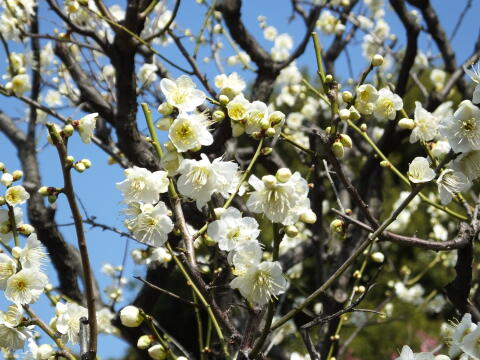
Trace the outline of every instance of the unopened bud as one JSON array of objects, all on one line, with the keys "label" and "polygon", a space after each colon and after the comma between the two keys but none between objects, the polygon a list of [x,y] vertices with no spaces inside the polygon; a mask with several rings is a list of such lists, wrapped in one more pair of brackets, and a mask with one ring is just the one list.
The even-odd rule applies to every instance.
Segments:
[{"label": "unopened bud", "polygon": [[361,285],[357,287],[356,292],[360,294],[361,294],[365,293],[366,289],[365,286]]},{"label": "unopened bud", "polygon": [[271,127],[271,125],[269,119],[265,118],[262,118],[260,121],[260,127],[262,130],[266,130]]},{"label": "unopened bud", "polygon": [[374,252],[371,256],[371,258],[374,262],[379,263],[383,263],[385,258],[383,253],[381,252]]},{"label": "unopened bud", "polygon": [[173,119],[170,117],[167,116],[160,119],[156,122],[156,128],[162,131],[168,131],[172,123]]},{"label": "unopened bud", "polygon": [[273,149],[274,148],[268,147],[263,147],[261,151],[262,155],[265,155],[266,156],[272,153]]},{"label": "unopened bud", "polygon": [[162,103],[161,103],[157,109],[159,113],[165,116],[172,114],[174,107],[168,103],[166,102]]},{"label": "unopened bud", "polygon": [[137,348],[141,349],[145,349],[149,348],[151,344],[152,344],[154,339],[153,336],[149,335],[144,335],[140,336],[137,342]]},{"label": "unopened bud", "polygon": [[334,233],[339,233],[343,232],[344,224],[345,223],[341,220],[339,219],[335,219],[331,222],[330,227],[331,231],[336,232]]},{"label": "unopened bud", "polygon": [[275,187],[277,183],[277,179],[275,176],[271,175],[266,175],[262,177],[262,180],[266,187],[270,189]]},{"label": "unopened bud", "polygon": [[361,131],[366,132],[368,128],[367,126],[368,125],[364,123],[360,125],[360,127]]},{"label": "unopened bud", "polygon": [[16,246],[12,248],[11,252],[13,257],[17,259],[20,258],[22,251],[22,249],[20,247]]},{"label": "unopened bud", "polygon": [[350,115],[351,115],[349,110],[347,109],[341,109],[339,112],[339,116],[341,120],[346,121],[350,119]]},{"label": "unopened bud", "polygon": [[215,217],[218,219],[219,218],[225,213],[226,209],[221,207],[219,208],[215,208],[214,211]]},{"label": "unopened bud", "polygon": [[328,134],[330,134],[332,129],[332,127],[328,126],[327,128],[326,126],[325,132]]},{"label": "unopened bud", "polygon": [[288,237],[292,238],[297,236],[299,232],[296,226],[292,225],[289,225],[284,228],[285,233]]},{"label": "unopened bud", "polygon": [[372,59],[372,65],[376,67],[381,66],[383,64],[384,60],[383,56],[379,54],[376,54]]},{"label": "unopened bud", "polygon": [[69,137],[73,135],[74,129],[74,128],[71,124],[67,124],[63,129],[63,133],[65,137]]},{"label": "unopened bud", "polygon": [[151,358],[155,360],[162,360],[166,359],[167,355],[162,345],[158,344],[156,344],[148,349],[148,353]]},{"label": "unopened bud", "polygon": [[140,312],[139,308],[136,307],[136,306],[131,305],[124,307],[120,312],[120,318],[122,325],[123,325],[127,327],[138,327],[143,321],[143,317]]},{"label": "unopened bud", "polygon": [[13,181],[13,177],[12,174],[8,173],[3,173],[1,177],[0,178],[0,183],[5,186],[7,187],[11,185]]},{"label": "unopened bud", "polygon": [[390,166],[390,162],[386,160],[382,160],[380,163],[380,166],[385,168]]},{"label": "unopened bud", "polygon": [[65,158],[65,161],[67,165],[71,165],[73,164],[75,160],[73,156],[69,155]]},{"label": "unopened bud", "polygon": [[85,171],[86,169],[85,165],[81,162],[78,162],[74,164],[74,168],[77,172],[81,173]]},{"label": "unopened bud", "polygon": [[308,210],[300,215],[300,216],[299,220],[307,224],[313,224],[317,221],[317,217],[315,213],[311,210]]},{"label": "unopened bud", "polygon": [[219,96],[219,99],[218,97],[220,103],[225,106],[226,105],[228,104],[230,100],[228,96],[223,94]]},{"label": "unopened bud", "polygon": [[224,120],[225,116],[225,114],[224,112],[220,110],[215,110],[212,115],[212,119],[216,122],[220,122]]},{"label": "unopened bud", "polygon": [[350,111],[350,120],[355,121],[359,120],[361,117],[361,115],[357,109],[352,105],[349,109]]},{"label": "unopened bud", "polygon": [[342,92],[342,98],[344,102],[349,103],[353,100],[353,94],[349,91],[346,91]]},{"label": "unopened bud", "polygon": [[327,83],[331,83],[333,80],[333,75],[329,74],[328,73],[325,77],[325,82]]},{"label": "unopened bud", "polygon": [[238,122],[232,122],[231,124],[232,130],[232,134],[234,137],[238,137],[244,134],[245,133],[245,129],[244,125]]},{"label": "unopened bud", "polygon": [[90,168],[92,164],[90,160],[88,159],[83,159],[79,161],[84,165],[86,169]]},{"label": "unopened bud", "polygon": [[2,196],[0,196],[0,206],[6,205],[5,204],[6,202],[4,197]]},{"label": "unopened bud", "polygon": [[17,227],[18,232],[19,232],[24,235],[29,235],[35,231],[34,227],[32,225],[28,224],[22,224]]},{"label": "unopened bud", "polygon": [[21,179],[23,176],[23,171],[19,170],[16,170],[12,172],[13,181],[17,181]]},{"label": "unopened bud", "polygon": [[281,182],[284,183],[289,181],[292,175],[292,173],[290,169],[288,168],[281,168],[277,170],[276,175],[276,179]]},{"label": "unopened bud", "polygon": [[43,196],[47,196],[49,195],[49,191],[48,188],[49,187],[43,186],[38,189],[38,193]]},{"label": "unopened bud", "polygon": [[414,120],[406,118],[399,119],[398,126],[402,129],[412,130],[415,126],[415,124]]},{"label": "unopened bud", "polygon": [[0,171],[5,171],[5,167],[6,168],[4,163],[2,162],[0,162]]},{"label": "unopened bud", "polygon": [[341,141],[337,140],[332,145],[331,149],[336,158],[339,159],[343,158],[344,154],[344,147]]},{"label": "unopened bud", "polygon": [[268,137],[274,137],[276,134],[276,130],[273,128],[272,127],[268,128],[265,132],[265,135]]},{"label": "unopened bud", "polygon": [[280,123],[285,119],[285,115],[281,112],[279,111],[275,111],[269,116],[269,120],[271,124],[271,126],[274,126]]},{"label": "unopened bud", "polygon": [[57,196],[55,195],[48,195],[48,198],[47,196],[48,201],[50,204],[54,204],[57,200]]},{"label": "unopened bud", "polygon": [[350,136],[345,134],[340,134],[339,137],[339,139],[343,146],[348,148],[352,148],[353,144],[352,140]]}]

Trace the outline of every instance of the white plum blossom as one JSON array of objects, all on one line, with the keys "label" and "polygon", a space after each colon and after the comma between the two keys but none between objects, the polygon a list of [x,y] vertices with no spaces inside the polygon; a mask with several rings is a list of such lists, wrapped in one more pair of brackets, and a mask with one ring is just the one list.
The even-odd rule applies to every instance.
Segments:
[{"label": "white plum blossom", "polygon": [[293,224],[299,219],[300,213],[294,211],[299,204],[307,197],[308,191],[308,185],[305,179],[302,178],[299,172],[295,172],[286,182],[278,181],[273,175],[266,175],[260,180],[255,175],[251,175],[248,182],[254,189],[247,202],[247,206],[250,211],[257,213],[262,213],[273,222],[278,222],[287,225]]},{"label": "white plum blossom", "polygon": [[218,193],[227,199],[229,195],[234,192],[239,182],[238,171],[238,164],[228,161],[223,161],[222,158],[215,158],[212,163],[203,152],[200,160],[183,159],[177,172],[181,174],[177,182],[178,189],[181,194],[196,200],[197,207],[200,209],[209,201],[213,193]]},{"label": "white plum blossom", "polygon": [[151,204],[145,204],[133,203],[129,204],[129,210],[137,208],[139,211],[135,217],[128,220],[127,221],[135,239],[150,246],[158,247],[163,245],[168,240],[168,234],[172,231],[174,226],[172,221],[169,216],[170,212],[164,203],[161,201],[154,206]]},{"label": "white plum blossom", "polygon": [[48,282],[48,279],[46,275],[37,269],[25,268],[8,278],[5,293],[5,297],[12,302],[20,304],[30,304],[36,301],[43,292],[45,287]]},{"label": "white plum blossom", "polygon": [[16,273],[17,267],[17,263],[12,258],[7,255],[1,252],[0,257],[0,289],[5,290],[9,278]]},{"label": "white plum blossom", "polygon": [[93,137],[96,124],[96,121],[98,117],[98,113],[92,113],[83,117],[79,120],[78,121],[78,131],[80,135],[81,139],[83,143],[88,144],[91,142],[92,137]]},{"label": "white plum blossom", "polygon": [[434,360],[435,356],[430,352],[413,353],[413,352],[409,346],[405,345],[403,347],[399,357],[398,357],[394,360]]},{"label": "white plum blossom", "polygon": [[473,150],[480,150],[480,109],[477,107],[469,100],[465,100],[460,103],[458,108],[453,115],[440,120],[440,125],[439,130],[441,135],[447,139],[454,152],[465,152]]},{"label": "white plum blossom", "polygon": [[260,233],[257,221],[251,217],[242,217],[241,212],[237,209],[229,206],[219,219],[209,224],[207,233],[213,240],[217,242],[220,249],[226,251],[230,251],[236,248],[241,243],[256,240]]},{"label": "white plum blossom", "polygon": [[479,359],[480,357],[480,327],[476,326],[478,327],[464,337],[460,345],[460,347],[462,351],[473,359]]},{"label": "white plum blossom", "polygon": [[19,258],[22,268],[28,268],[39,269],[44,261],[46,261],[47,255],[48,255],[44,247],[38,239],[36,233],[32,233],[28,237],[24,248],[20,252]]},{"label": "white plum blossom", "polygon": [[277,261],[273,262],[267,261],[262,262],[257,262],[245,267],[242,271],[238,271],[237,266],[235,269],[236,277],[230,282],[230,286],[234,289],[238,289],[242,296],[249,301],[259,305],[263,305],[269,302],[269,301],[285,291],[287,287],[287,281],[283,275],[281,264]]},{"label": "white plum blossom", "polygon": [[138,76],[140,80],[144,85],[145,86],[147,86],[155,81],[156,81],[157,77],[156,71],[158,70],[157,66],[155,64],[149,63],[144,63],[141,67],[138,72]]},{"label": "white plum blossom", "polygon": [[331,12],[327,10],[323,10],[319,18],[316,23],[316,27],[318,28],[324,33],[328,35],[335,33],[337,24],[339,23],[339,21]]},{"label": "white plum blossom", "polygon": [[455,160],[454,164],[455,168],[457,168],[468,177],[468,179],[472,181],[480,177],[480,150],[471,151],[463,153]]},{"label": "white plum blossom", "polygon": [[227,108],[228,116],[233,120],[243,120],[246,115],[250,107],[250,102],[246,99],[242,93],[241,93],[237,95],[227,104]]},{"label": "white plum blossom", "polygon": [[124,172],[126,178],[123,182],[116,183],[116,187],[124,194],[124,202],[127,203],[134,201],[142,201],[146,203],[154,203],[158,201],[160,193],[164,193],[168,191],[169,180],[165,171],[156,171],[152,173],[147,169],[134,166],[135,167],[125,169]]},{"label": "white plum blossom", "polygon": [[15,185],[8,188],[5,194],[5,200],[10,206],[14,206],[24,204],[30,197],[29,193],[27,192],[23,186],[19,185]]},{"label": "white plum blossom", "polygon": [[30,77],[26,74],[18,74],[13,77],[10,82],[8,82],[5,86],[6,89],[11,90],[16,94],[14,95],[20,96],[31,89]]},{"label": "white plum blossom", "polygon": [[425,291],[423,287],[419,284],[416,284],[409,288],[408,288],[401,282],[397,282],[394,287],[395,292],[399,299],[407,303],[410,303],[415,305],[419,305],[423,301],[422,297]]},{"label": "white plum blossom", "polygon": [[240,93],[245,90],[246,84],[244,80],[235,72],[234,72],[229,75],[222,74],[215,76],[215,86],[219,89],[221,94],[226,95],[230,98],[232,98]]},{"label": "white plum blossom", "polygon": [[[4,242],[11,240],[13,236],[9,218],[8,210],[4,209],[0,209],[0,240]],[[19,207],[15,207],[14,210],[15,224],[16,222],[17,227],[23,223],[23,210]]]},{"label": "white plum blossom", "polygon": [[440,91],[444,86],[446,79],[446,72],[440,69],[433,69],[430,74],[430,79],[432,82],[434,86],[436,91]]},{"label": "white plum blossom", "polygon": [[414,120],[415,126],[411,133],[410,138],[410,143],[414,143],[418,141],[425,142],[433,140],[437,136],[438,128],[438,121],[436,117],[431,113],[423,108],[420,102],[416,101],[415,104]]},{"label": "white plum blossom", "polygon": [[98,330],[100,333],[109,334],[114,334],[118,331],[116,327],[112,324],[112,320],[114,320],[115,316],[115,315],[109,308],[105,307],[103,307],[103,308],[96,312]]},{"label": "white plum blossom", "polygon": [[181,112],[186,112],[195,110],[199,106],[204,103],[206,96],[201,90],[196,89],[196,84],[187,75],[182,75],[174,81],[166,78],[162,79],[160,83],[160,87],[168,103],[176,108]]},{"label": "white plum blossom", "polygon": [[435,172],[430,166],[428,159],[421,157],[417,157],[409,164],[408,176],[410,181],[414,183],[422,183],[432,181],[435,177]]},{"label": "white plum blossom", "polygon": [[472,322],[471,314],[467,313],[463,315],[463,316],[459,324],[455,328],[451,336],[451,343],[448,355],[453,358],[454,358],[461,354],[463,350],[459,347],[462,344],[465,337],[467,335],[474,331],[478,326]]},{"label": "white plum blossom", "polygon": [[51,345],[47,344],[38,345],[33,338],[28,338],[28,351],[24,355],[23,360],[48,360],[52,358],[55,354],[55,350],[53,349]]},{"label": "white plum blossom", "polygon": [[13,304],[8,307],[7,312],[0,311],[0,347],[10,349],[22,349],[26,340],[32,335],[28,329],[21,326],[24,312],[22,306],[17,304]]},{"label": "white plum blossom", "polygon": [[441,201],[444,206],[450,202],[455,194],[468,190],[471,184],[467,177],[462,172],[451,169],[444,169],[437,180],[438,189]]},{"label": "white plum blossom", "polygon": [[357,96],[355,102],[355,107],[360,113],[365,115],[369,115],[373,114],[378,96],[378,91],[373,85],[369,84],[363,84],[357,88]]},{"label": "white plum blossom", "polygon": [[374,116],[379,120],[394,120],[397,112],[403,108],[403,102],[400,96],[396,94],[392,93],[392,91],[387,88],[382,88],[378,93],[378,97],[375,103]]},{"label": "white plum blossom", "polygon": [[234,250],[229,252],[228,256],[228,260],[229,264],[235,267],[234,273],[242,273],[246,271],[249,267],[254,265],[260,263],[262,258],[262,247],[258,241],[254,240],[255,241],[250,241],[244,242],[238,245]]},{"label": "white plum blossom", "polygon": [[476,84],[473,95],[472,101],[475,105],[476,104],[480,103],[480,74],[479,70],[480,66],[477,62],[476,68],[475,65],[472,65],[472,70],[467,69],[465,66],[463,68],[465,72]]},{"label": "white plum blossom", "polygon": [[197,149],[202,146],[207,146],[213,144],[213,136],[208,130],[209,123],[205,114],[201,113],[197,114],[191,114],[181,113],[172,123],[169,129],[169,137],[178,152],[185,152],[185,151]]},{"label": "white plum blossom", "polygon": [[69,342],[76,345],[79,341],[80,321],[81,317],[88,317],[88,312],[86,308],[79,305],[73,302],[62,303],[61,301],[56,304],[56,310],[57,316],[55,324],[57,331]]}]

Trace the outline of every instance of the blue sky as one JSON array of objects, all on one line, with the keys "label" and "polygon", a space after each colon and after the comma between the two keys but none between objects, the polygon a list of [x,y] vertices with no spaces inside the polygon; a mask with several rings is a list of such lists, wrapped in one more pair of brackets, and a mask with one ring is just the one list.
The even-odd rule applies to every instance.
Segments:
[{"label": "blue sky", "polygon": [[[74,181],[77,194],[91,215],[96,216],[99,222],[122,228],[121,218],[119,214],[121,197],[114,184],[123,179],[122,169],[115,165],[111,166],[107,164],[107,156],[101,152],[93,145],[85,145],[79,141],[78,136],[74,136],[70,144],[70,152],[76,159],[89,158],[93,164],[91,169],[82,174],[74,173]],[[280,33],[286,32],[292,35],[296,44],[303,37],[304,31],[303,25],[298,19],[290,24],[287,20],[291,13],[290,0],[244,0],[243,17],[244,23],[266,49],[270,49],[273,44],[263,39],[261,30],[256,19],[258,15],[265,15],[269,25],[275,26]],[[90,230],[86,225],[88,245],[93,266],[97,271],[97,278],[102,288],[110,283],[110,279],[99,271],[102,264],[107,262],[118,265],[122,262],[125,240],[112,233],[94,229]],[[478,27],[475,16],[480,12],[479,1],[474,1],[470,10],[464,18],[453,45],[458,61],[462,62],[471,53],[478,34]],[[59,176],[58,159],[52,146],[44,146],[46,142],[45,131],[41,130],[38,135],[39,154],[44,185],[61,186],[62,182]],[[206,9],[192,0],[183,0],[177,20],[182,27],[190,27],[195,34],[200,27]],[[447,33],[450,34],[466,1],[433,0]],[[5,163],[10,170],[19,169],[19,164],[14,147],[0,133],[0,161]],[[99,355],[103,358],[122,355],[126,349],[124,343],[111,337],[100,339]],[[14,116],[23,116],[26,106],[14,100],[2,98],[0,110]],[[57,220],[59,224],[71,223],[71,218],[66,202],[62,196],[57,203]],[[387,9],[387,19],[392,28],[392,32],[398,35],[400,46],[404,44],[404,33],[395,14]],[[353,61],[354,72],[366,67],[367,62],[359,54],[359,45],[354,45],[350,51]],[[311,43],[305,54],[299,61],[299,65],[314,69],[315,60]],[[131,275],[144,273],[144,268],[136,267],[128,257],[124,276],[135,282]],[[44,300],[33,306],[48,321],[54,312],[46,304]],[[165,51],[165,55],[181,64],[186,64],[171,44]],[[422,34],[421,41],[421,49],[431,48],[435,54],[437,49],[429,38]],[[341,57],[338,63],[337,70],[340,76],[348,76],[345,58]],[[73,227],[64,227],[63,232],[67,240],[76,243]],[[200,66],[212,78],[216,71],[212,64],[205,64],[201,61]],[[328,45],[330,37],[321,36],[322,43]],[[50,278],[55,285],[56,275],[49,269]],[[132,299],[133,294],[125,293],[125,303]],[[227,68],[227,72],[240,71],[239,67]],[[139,119],[140,127],[144,128],[140,110]],[[130,250],[140,245],[131,241]],[[52,14],[44,12],[41,17],[48,18]],[[1,62],[0,71],[4,71],[6,63]],[[252,74],[242,74],[247,79],[252,79]],[[3,298],[0,302],[0,308],[5,304]],[[68,115],[79,112],[72,109]],[[173,75],[180,75],[177,71],[172,70]],[[225,49],[230,48],[225,40]],[[229,49],[222,54],[229,55]],[[203,59],[204,53],[198,58]],[[111,0],[109,4],[117,3]]]}]

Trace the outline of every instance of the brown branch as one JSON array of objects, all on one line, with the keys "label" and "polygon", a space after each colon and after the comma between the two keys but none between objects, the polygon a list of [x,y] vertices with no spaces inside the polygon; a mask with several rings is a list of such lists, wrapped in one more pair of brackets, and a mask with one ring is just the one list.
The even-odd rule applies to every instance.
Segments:
[{"label": "brown branch", "polygon": [[67,153],[66,144],[55,128],[54,124],[46,124],[53,142],[57,149],[64,179],[64,189],[63,191],[66,196],[74,219],[78,245],[80,251],[84,278],[84,286],[86,291],[89,329],[88,354],[87,359],[92,360],[96,359],[97,345],[97,332],[96,305],[97,300],[94,288],[94,281],[91,271],[89,258],[83,226],[82,217],[78,206],[75,197],[71,175],[71,167],[66,162]]}]

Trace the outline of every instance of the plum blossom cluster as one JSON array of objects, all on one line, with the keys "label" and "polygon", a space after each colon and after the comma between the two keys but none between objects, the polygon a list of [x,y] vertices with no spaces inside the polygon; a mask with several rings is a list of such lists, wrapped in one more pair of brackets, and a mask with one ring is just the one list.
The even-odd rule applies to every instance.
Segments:
[{"label": "plum blossom cluster", "polygon": [[444,332],[446,339],[446,343],[448,346],[448,355],[438,354],[436,355],[432,352],[428,352],[414,353],[410,347],[406,345],[402,348],[400,355],[396,360],[412,360],[416,359],[437,360],[441,360],[460,359],[464,360],[471,359],[480,359],[480,348],[478,344],[480,343],[480,328],[479,324],[472,321],[472,315],[469,313],[465,313],[459,323],[446,325],[443,332]]},{"label": "plum blossom cluster", "polygon": [[251,217],[243,217],[240,211],[232,207],[225,209],[221,208],[216,211],[219,215],[218,219],[209,224],[208,229],[208,236],[212,238],[218,245],[221,250],[228,252],[228,261],[234,268],[233,272],[235,277],[230,283],[231,288],[238,289],[244,298],[253,303],[261,305],[268,303],[272,298],[284,292],[287,286],[287,282],[282,272],[282,267],[278,261],[262,261],[263,251],[258,239],[260,232],[259,226],[256,220]]}]

